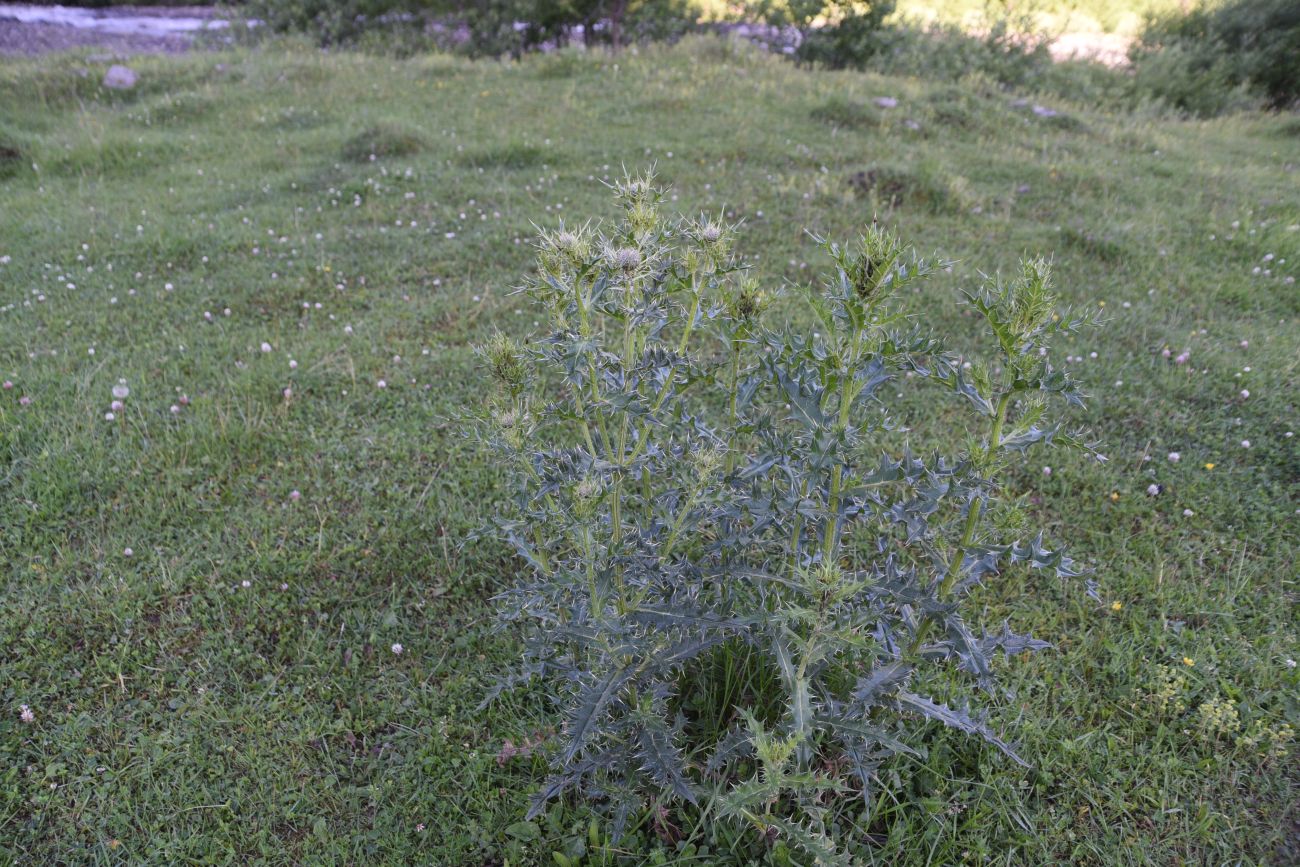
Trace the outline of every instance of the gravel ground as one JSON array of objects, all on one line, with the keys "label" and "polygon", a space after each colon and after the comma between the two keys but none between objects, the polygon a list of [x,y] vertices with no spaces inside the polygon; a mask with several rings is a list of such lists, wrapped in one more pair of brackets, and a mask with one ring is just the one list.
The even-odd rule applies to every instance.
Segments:
[{"label": "gravel ground", "polygon": [[[102,28],[26,21],[18,17],[21,10],[31,8],[16,4],[0,4],[0,54],[17,55],[34,55],[89,47],[120,55],[151,53],[175,53],[187,50],[194,45],[194,35],[172,32],[157,32],[145,26],[140,32],[124,33]],[[106,26],[129,19],[215,18],[214,9],[202,7],[116,7],[109,9],[89,10],[89,14]]]}]

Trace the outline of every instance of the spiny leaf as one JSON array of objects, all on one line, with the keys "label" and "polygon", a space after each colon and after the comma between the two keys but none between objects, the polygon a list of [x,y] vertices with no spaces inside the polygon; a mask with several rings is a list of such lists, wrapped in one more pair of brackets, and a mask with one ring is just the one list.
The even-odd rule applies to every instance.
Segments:
[{"label": "spiny leaf", "polygon": [[582,748],[592,730],[598,726],[600,716],[632,674],[632,666],[613,668],[601,678],[580,690],[577,702],[570,713],[567,734],[569,739],[562,753],[563,763],[571,762]]},{"label": "spiny leaf", "polygon": [[901,660],[891,660],[878,665],[866,677],[858,679],[852,694],[854,699],[864,707],[869,707],[877,703],[878,698],[906,680],[914,669],[913,665]]},{"label": "spiny leaf", "polygon": [[675,742],[677,734],[655,715],[642,715],[638,754],[642,760],[642,769],[648,773],[652,780],[693,804],[697,803],[695,792],[686,777],[680,749]]},{"label": "spiny leaf", "polygon": [[813,858],[813,864],[819,867],[852,867],[851,858],[836,847],[834,841],[823,832],[803,824],[777,816],[764,817],[768,824],[777,830],[779,836]]},{"label": "spiny leaf", "polygon": [[776,657],[782,678],[786,686],[791,716],[792,733],[796,740],[796,754],[800,768],[806,766],[811,757],[811,743],[813,715],[809,685],[806,675],[798,670],[794,662],[791,650],[784,637],[778,633],[773,634],[773,650]]},{"label": "spiny leaf", "polygon": [[975,719],[966,711],[955,709],[922,696],[906,691],[899,691],[895,696],[895,700],[902,709],[915,711],[930,719],[966,733],[978,735],[1001,751],[1015,762],[1025,767],[1029,767],[1028,763],[1018,756],[1012,748],[999,737],[984,723]]}]

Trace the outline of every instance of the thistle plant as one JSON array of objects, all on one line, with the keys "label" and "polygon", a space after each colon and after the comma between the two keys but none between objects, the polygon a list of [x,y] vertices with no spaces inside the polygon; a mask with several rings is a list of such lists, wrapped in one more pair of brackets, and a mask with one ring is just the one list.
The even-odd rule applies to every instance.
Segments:
[{"label": "thistle plant", "polygon": [[[801,850],[818,863],[843,863],[854,831],[836,824],[834,806],[852,798],[870,807],[881,764],[900,754],[922,754],[931,721],[980,737],[1017,762],[1023,761],[981,714],[925,694],[941,678],[996,696],[994,656],[1040,650],[1047,644],[1003,626],[979,633],[962,613],[971,590],[1011,568],[1032,568],[1066,578],[1082,573],[1068,557],[1045,547],[1042,537],[1004,538],[984,518],[999,499],[998,478],[1034,447],[1091,448],[1059,420],[1064,409],[1083,403],[1079,384],[1050,361],[1052,337],[1096,322],[1057,310],[1046,263],[1032,260],[1010,281],[991,279],[964,299],[989,325],[994,353],[987,363],[963,360],[898,306],[897,297],[938,267],[875,225],[849,246],[823,242],[832,266],[825,284],[800,290],[812,311],[815,331],[764,326],[763,314],[776,296],[740,265],[733,248],[737,228],[708,217],[670,219],[661,213],[663,194],[650,176],[635,176],[614,187],[625,216],[615,228],[563,227],[540,236],[538,273],[523,290],[547,313],[549,330],[525,345],[498,334],[481,349],[498,387],[478,429],[511,473],[513,509],[496,524],[522,560],[523,577],[499,597],[502,623],[524,637],[524,661],[488,694],[535,681],[563,718],[550,775],[533,800],[533,815],[559,796],[574,795],[609,813],[615,839],[638,810],[672,801],[693,804]],[[974,435],[951,454],[916,454],[886,399],[885,384],[929,385],[972,413]]]}]

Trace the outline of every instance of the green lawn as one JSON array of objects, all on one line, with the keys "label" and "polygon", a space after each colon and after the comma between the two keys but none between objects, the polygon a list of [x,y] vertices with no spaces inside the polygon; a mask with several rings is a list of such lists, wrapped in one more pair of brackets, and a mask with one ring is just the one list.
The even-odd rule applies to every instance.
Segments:
[{"label": "green lawn", "polygon": [[[533,227],[614,215],[604,180],[654,163],[682,212],[721,211],[744,221],[740,245],[767,284],[810,280],[822,260],[807,232],[846,239],[877,215],[923,249],[958,261],[914,302],[961,345],[973,345],[977,325],[955,302],[956,290],[1028,253],[1053,256],[1063,301],[1104,306],[1111,323],[1064,348],[1095,393],[1086,414],[1111,461],[1101,466],[1056,451],[1011,481],[1024,510],[1098,574],[1104,602],[1027,573],[1010,573],[978,594],[977,619],[1053,640],[1055,650],[1006,662],[995,721],[1035,767],[1021,770],[978,742],[928,729],[929,761],[896,760],[872,821],[851,844],[869,864],[1285,864],[1300,861],[1300,776],[1285,725],[1300,726],[1297,607],[1300,339],[1300,120],[1260,114],[1189,123],[1050,101],[1050,117],[989,88],[817,71],[703,42],[609,59],[552,56],[503,65],[429,56],[405,61],[281,48],[136,61],[142,84],[126,94],[99,89],[103,67],[74,57],[0,63],[0,563],[0,861],[24,863],[553,865],[552,853],[590,850],[584,863],[768,864],[762,842],[670,805],[681,843],[662,843],[649,817],[614,849],[579,804],[558,805],[535,823],[521,822],[545,759],[498,755],[552,724],[540,699],[524,692],[477,711],[483,689],[517,654],[511,635],[493,632],[493,597],[521,568],[502,543],[465,541],[501,502],[501,475],[461,433],[454,416],[487,393],[470,346],[496,327],[525,335],[540,317],[510,292],[531,268]],[[918,399],[918,418],[947,411]],[[111,410],[119,379],[131,393]]]}]

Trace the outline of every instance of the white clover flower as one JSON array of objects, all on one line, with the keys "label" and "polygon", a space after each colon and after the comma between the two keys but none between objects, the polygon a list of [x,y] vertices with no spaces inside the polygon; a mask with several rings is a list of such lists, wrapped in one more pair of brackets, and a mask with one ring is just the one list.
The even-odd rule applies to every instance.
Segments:
[{"label": "white clover flower", "polygon": [[396,655],[401,655],[404,651],[404,646],[400,643],[393,643],[390,649]]},{"label": "white clover flower", "polygon": [[1239,394],[1242,399],[1246,399],[1250,397],[1250,393],[1248,389],[1242,389]]},{"label": "white clover flower", "polygon": [[1193,517],[1195,513],[1189,508],[1183,510],[1183,517]]},{"label": "white clover flower", "polygon": [[34,713],[29,706],[25,704],[21,704],[19,710],[20,719],[23,723],[30,724],[34,722],[35,718]]},{"label": "white clover flower", "polygon": [[1243,439],[1240,444],[1242,448],[1247,448],[1247,449],[1251,447],[1251,442],[1247,439]]},{"label": "white clover flower", "polygon": [[262,353],[269,353],[273,351],[271,344],[267,342],[262,342],[260,348]]},{"label": "white clover flower", "polygon": [[120,383],[112,387],[111,391],[114,398],[121,400],[126,399],[130,393],[130,388],[123,382]]},{"label": "white clover flower", "polygon": [[1167,460],[1172,463],[1176,463],[1180,461],[1181,457],[1180,453],[1176,452],[1169,452],[1167,456]]}]

